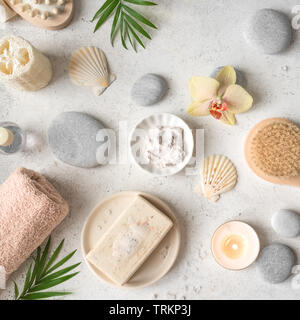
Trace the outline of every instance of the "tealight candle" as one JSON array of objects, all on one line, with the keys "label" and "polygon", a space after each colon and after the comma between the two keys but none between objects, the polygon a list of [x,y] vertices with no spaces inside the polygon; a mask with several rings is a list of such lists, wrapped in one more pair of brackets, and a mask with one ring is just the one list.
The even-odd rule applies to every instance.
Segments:
[{"label": "tealight candle", "polygon": [[259,253],[260,245],[259,239],[254,229],[249,225],[240,221],[230,221],[220,226],[215,232],[212,239],[212,252],[216,261],[225,268],[233,270],[240,270],[245,268],[252,264],[256,259]]}]

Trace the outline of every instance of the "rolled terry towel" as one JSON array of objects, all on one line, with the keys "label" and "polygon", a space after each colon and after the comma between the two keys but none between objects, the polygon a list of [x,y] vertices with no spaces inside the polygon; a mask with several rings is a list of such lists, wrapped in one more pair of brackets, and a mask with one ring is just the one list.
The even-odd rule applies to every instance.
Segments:
[{"label": "rolled terry towel", "polygon": [[7,276],[16,270],[45,239],[60,222],[65,218],[69,211],[69,207],[66,201],[60,195],[54,187],[42,176],[34,171],[23,168],[19,168],[11,174],[9,178],[0,187],[0,266],[4,266]]}]

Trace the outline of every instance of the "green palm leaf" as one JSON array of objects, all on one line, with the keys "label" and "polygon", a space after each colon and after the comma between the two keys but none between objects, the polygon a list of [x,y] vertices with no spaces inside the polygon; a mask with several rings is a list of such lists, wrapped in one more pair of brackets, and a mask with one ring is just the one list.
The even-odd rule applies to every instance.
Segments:
[{"label": "green palm leaf", "polygon": [[125,28],[127,36],[132,47],[136,52],[136,48],[135,43],[134,43],[130,33],[129,30],[127,21],[125,21]]},{"label": "green palm leaf", "polygon": [[114,0],[109,6],[103,13],[100,17],[95,27],[94,32],[96,32],[109,17],[118,4],[120,0]]},{"label": "green palm leaf", "polygon": [[156,3],[148,1],[138,0],[123,0],[126,2],[138,5],[151,6],[157,5]]},{"label": "green palm leaf", "polygon": [[21,300],[33,300],[44,299],[52,297],[60,296],[64,296],[72,294],[71,292],[37,292],[39,293],[35,293],[29,294],[21,298]]},{"label": "green palm leaf", "polygon": [[107,0],[96,13],[93,18],[92,21],[93,21],[100,16],[101,13],[115,0]]},{"label": "green palm leaf", "polygon": [[128,23],[140,33],[145,37],[151,40],[151,37],[150,36],[135,20],[125,13],[124,12],[124,16],[125,16]]},{"label": "green palm leaf", "polygon": [[19,290],[17,285],[15,281],[13,281],[14,285],[14,294],[15,300],[17,300],[19,295]]},{"label": "green palm leaf", "polygon": [[131,27],[132,26],[128,25],[128,28],[133,36],[140,45],[145,49],[145,47],[143,43],[139,37]]},{"label": "green palm leaf", "polygon": [[48,257],[49,249],[51,241],[51,237],[49,237],[49,238],[43,252],[40,260],[38,266],[36,273],[36,277],[37,281],[39,280],[42,275],[43,272],[46,264],[46,260]]},{"label": "green palm leaf", "polygon": [[40,247],[37,248],[36,256],[34,259],[34,264],[31,263],[26,274],[24,286],[22,293],[20,294],[16,283],[14,281],[15,300],[30,300],[43,299],[56,296],[63,296],[72,293],[68,292],[40,292],[46,289],[56,286],[76,276],[80,272],[75,272],[71,274],[67,274],[81,264],[77,263],[70,266],[54,272],[53,271],[57,269],[68,261],[75,254],[76,250],[66,256],[53,266],[53,265],[61,250],[64,242],[64,240],[60,242],[59,246],[55,250],[53,254],[48,258],[51,240],[50,236],[42,253]]},{"label": "green palm leaf", "polygon": [[41,283],[34,287],[29,289],[28,292],[30,292],[30,293],[39,291],[47,289],[53,287],[62,283],[72,278],[78,274],[80,272],[78,272],[62,277],[53,280],[47,281],[42,281]]},{"label": "green palm leaf", "polygon": [[65,263],[75,254],[77,250],[75,250],[66,256],[56,264],[48,270],[45,274],[45,275],[49,274]]},{"label": "green palm leaf", "polygon": [[147,19],[143,16],[131,8],[125,5],[123,5],[123,8],[132,16],[136,19],[145,24],[155,29],[157,29],[158,28]]},{"label": "green palm leaf", "polygon": [[115,16],[113,22],[111,32],[111,43],[113,46],[113,42],[116,29],[118,23],[121,10],[122,7],[121,3],[120,3],[117,8]]},{"label": "green palm leaf", "polygon": [[63,269],[52,274],[51,274],[48,276],[44,278],[42,278],[42,281],[45,282],[55,279],[69,272],[74,269],[82,263],[78,263],[76,264],[75,264],[69,267]]},{"label": "green palm leaf", "polygon": [[98,20],[94,29],[94,33],[107,21],[112,14],[114,14],[114,17],[110,34],[110,40],[113,47],[116,34],[120,31],[120,35],[122,46],[127,50],[127,39],[132,47],[136,51],[135,41],[139,43],[143,48],[145,48],[144,44],[140,38],[137,34],[136,31],[151,41],[151,37],[147,31],[140,23],[148,27],[156,29],[158,28],[149,20],[130,6],[128,5],[130,4],[142,6],[153,6],[158,5],[152,1],[140,0],[107,0],[100,8],[95,14],[92,21]]},{"label": "green palm leaf", "polygon": [[126,45],[124,34],[124,20],[123,11],[121,14],[120,29],[121,38],[122,44],[125,49],[128,49]]},{"label": "green palm leaf", "polygon": [[43,277],[51,266],[52,266],[60,252],[62,248],[64,243],[64,238],[60,243],[59,245],[50,258],[44,270],[43,275]]}]

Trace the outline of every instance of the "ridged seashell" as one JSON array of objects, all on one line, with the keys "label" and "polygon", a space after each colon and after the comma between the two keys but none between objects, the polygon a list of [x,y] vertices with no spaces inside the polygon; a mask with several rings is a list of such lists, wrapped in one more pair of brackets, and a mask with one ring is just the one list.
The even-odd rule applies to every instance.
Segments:
[{"label": "ridged seashell", "polygon": [[235,167],[233,163],[226,157],[222,155],[214,155],[206,158],[203,162],[201,168],[201,181],[200,185],[196,188],[196,192],[200,193],[210,200],[214,202],[218,200],[221,194],[231,190],[236,185],[237,179],[237,172]]},{"label": "ridged seashell", "polygon": [[83,47],[73,53],[72,57],[70,58],[68,71],[72,82],[79,86],[83,86],[91,88],[95,95],[99,95],[103,93],[106,88],[116,79],[115,75],[111,74],[109,71],[107,60],[103,51],[96,47]]}]

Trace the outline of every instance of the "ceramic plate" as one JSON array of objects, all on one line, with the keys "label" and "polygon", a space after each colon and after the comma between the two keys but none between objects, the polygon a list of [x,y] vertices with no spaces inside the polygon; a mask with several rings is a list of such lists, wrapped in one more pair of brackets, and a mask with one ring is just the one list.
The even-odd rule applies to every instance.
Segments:
[{"label": "ceramic plate", "polygon": [[[145,118],[136,125],[132,132],[129,140],[131,155],[135,164],[145,171],[154,175],[164,176],[173,175],[177,173],[183,169],[189,162],[193,154],[194,145],[194,141],[192,132],[188,125],[180,118],[174,115],[166,113],[158,113]],[[147,137],[149,130],[160,126],[177,127],[181,128],[184,132],[183,136],[185,156],[182,162],[175,166],[170,166],[166,168],[161,169],[156,167],[150,163],[141,163],[142,155],[140,154],[140,150],[139,146],[142,146],[144,141]]]},{"label": "ceramic plate", "polygon": [[162,201],[156,197],[145,193],[133,191],[125,191],[113,195],[104,200],[91,212],[84,225],[81,237],[81,242],[82,250],[85,261],[89,267],[97,277],[112,285],[119,287],[88,261],[87,262],[86,256],[89,252],[95,246],[99,239],[108,229],[112,225],[116,219],[132,202],[138,194],[143,197],[168,216],[173,221],[174,225],[163,240],[128,282],[120,288],[134,288],[147,286],[157,281],[165,275],[172,267],[178,255],[180,247],[180,232],[177,220],[171,209]]}]

